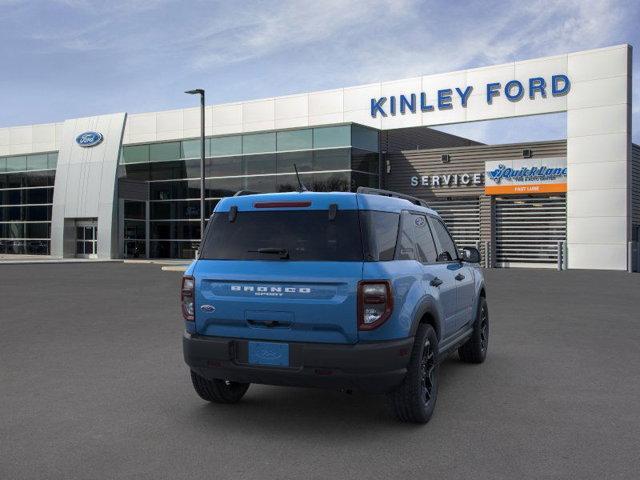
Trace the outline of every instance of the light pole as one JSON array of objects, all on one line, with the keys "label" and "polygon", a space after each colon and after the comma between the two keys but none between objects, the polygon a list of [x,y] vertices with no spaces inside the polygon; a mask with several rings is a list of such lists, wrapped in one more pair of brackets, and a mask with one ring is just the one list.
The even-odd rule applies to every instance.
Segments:
[{"label": "light pole", "polygon": [[202,251],[202,242],[204,237],[205,223],[205,89],[192,89],[184,92],[192,95],[196,94],[200,95],[201,111],[201,149],[200,178],[200,225],[201,229],[200,244],[199,250]]}]

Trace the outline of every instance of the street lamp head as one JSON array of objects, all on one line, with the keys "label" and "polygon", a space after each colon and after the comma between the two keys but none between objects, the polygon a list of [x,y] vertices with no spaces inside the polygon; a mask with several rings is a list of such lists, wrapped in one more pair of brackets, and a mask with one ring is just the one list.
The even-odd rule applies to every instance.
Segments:
[{"label": "street lamp head", "polygon": [[197,94],[204,95],[205,92],[204,89],[195,89],[191,90],[185,91],[186,94],[192,94],[190,95]]}]

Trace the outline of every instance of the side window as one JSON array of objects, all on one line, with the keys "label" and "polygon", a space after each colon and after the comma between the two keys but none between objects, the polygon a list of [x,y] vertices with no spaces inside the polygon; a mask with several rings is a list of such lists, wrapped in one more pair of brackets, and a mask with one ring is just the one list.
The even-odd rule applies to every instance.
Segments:
[{"label": "side window", "polygon": [[363,236],[365,244],[365,251],[368,260],[375,261],[389,261],[394,259],[394,254],[398,232],[399,214],[390,212],[372,211],[366,211],[362,210],[360,214],[361,225],[363,230]]},{"label": "side window", "polygon": [[395,260],[412,260],[417,259],[415,248],[415,243],[413,221],[414,215],[410,214],[409,212],[403,211],[401,215],[401,223],[395,255]]},{"label": "side window", "polygon": [[436,261],[437,256],[435,244],[425,215],[414,214],[410,216],[413,217],[413,225],[415,234],[416,254],[416,259],[423,263],[432,263]]},{"label": "side window", "polygon": [[440,220],[429,216],[429,225],[431,226],[436,244],[437,256],[437,261],[444,262],[456,260],[458,256],[454,242],[444,225]]}]

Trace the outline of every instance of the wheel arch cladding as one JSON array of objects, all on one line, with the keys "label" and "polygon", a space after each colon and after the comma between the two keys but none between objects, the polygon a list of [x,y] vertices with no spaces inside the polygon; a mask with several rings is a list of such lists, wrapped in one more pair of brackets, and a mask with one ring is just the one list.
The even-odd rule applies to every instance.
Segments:
[{"label": "wheel arch cladding", "polygon": [[431,325],[435,331],[436,335],[439,340],[441,339],[441,328],[440,315],[433,299],[428,298],[417,310],[411,330],[411,335],[415,336],[419,325],[423,323]]}]

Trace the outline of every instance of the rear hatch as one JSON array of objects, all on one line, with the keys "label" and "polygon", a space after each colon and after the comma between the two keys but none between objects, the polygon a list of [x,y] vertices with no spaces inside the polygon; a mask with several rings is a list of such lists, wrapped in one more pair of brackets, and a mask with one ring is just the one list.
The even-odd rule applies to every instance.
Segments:
[{"label": "rear hatch", "polygon": [[363,253],[355,195],[301,193],[297,194],[236,197],[223,200],[214,213],[213,222],[206,235],[200,259],[195,266],[194,275],[196,279],[196,331],[203,335],[282,341],[345,343],[357,343],[357,284],[362,279]]}]

